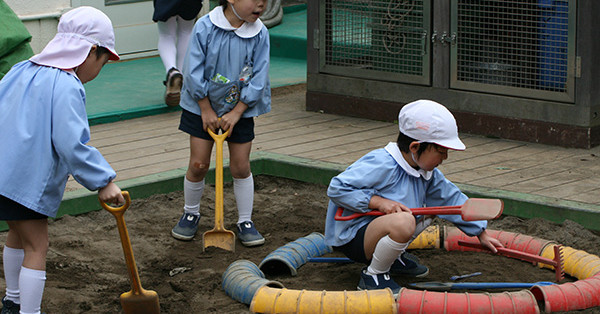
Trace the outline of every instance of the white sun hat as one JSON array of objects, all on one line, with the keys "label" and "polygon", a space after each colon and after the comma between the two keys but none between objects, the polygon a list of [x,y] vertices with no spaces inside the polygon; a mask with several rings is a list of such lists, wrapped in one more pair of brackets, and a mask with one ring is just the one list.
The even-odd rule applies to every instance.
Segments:
[{"label": "white sun hat", "polygon": [[401,110],[398,117],[399,129],[403,134],[420,142],[425,142],[434,143],[447,148],[455,150],[463,150],[466,148],[463,142],[459,139],[457,126],[455,118],[446,107],[436,102],[429,100],[418,100],[405,105]]},{"label": "white sun hat", "polygon": [[95,8],[87,6],[82,6],[71,10],[62,15],[58,24],[57,34],[46,46],[42,52],[30,58],[33,63],[64,69],[72,69],[82,64],[88,55],[92,46],[95,45],[103,47],[109,50],[111,54],[109,60],[119,60],[120,58],[115,49],[115,40],[113,28],[111,21],[103,12]]}]

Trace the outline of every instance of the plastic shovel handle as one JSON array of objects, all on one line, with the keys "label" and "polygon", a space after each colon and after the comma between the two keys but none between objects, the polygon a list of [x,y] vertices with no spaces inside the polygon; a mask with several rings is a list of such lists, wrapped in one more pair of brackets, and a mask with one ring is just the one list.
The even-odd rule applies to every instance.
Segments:
[{"label": "plastic shovel handle", "polygon": [[[445,206],[433,207],[411,208],[411,210],[413,215],[442,215],[461,214],[461,205],[457,205],[455,206]],[[346,216],[342,216],[344,208],[338,207],[334,219],[340,221],[346,221],[354,219],[363,216],[380,216],[385,214],[381,211],[375,210],[363,213],[354,213],[350,215]]]}]

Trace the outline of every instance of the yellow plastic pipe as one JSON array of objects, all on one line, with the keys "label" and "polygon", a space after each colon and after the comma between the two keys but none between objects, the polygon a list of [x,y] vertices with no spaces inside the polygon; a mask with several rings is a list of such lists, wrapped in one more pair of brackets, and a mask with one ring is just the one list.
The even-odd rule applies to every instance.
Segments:
[{"label": "yellow plastic pipe", "polygon": [[349,291],[315,291],[301,290],[279,289],[264,286],[256,292],[250,306],[251,313],[292,313],[305,314],[326,313],[330,314],[341,313],[379,313],[383,314],[388,313],[392,314],[396,313],[396,305],[391,289],[377,290]]}]

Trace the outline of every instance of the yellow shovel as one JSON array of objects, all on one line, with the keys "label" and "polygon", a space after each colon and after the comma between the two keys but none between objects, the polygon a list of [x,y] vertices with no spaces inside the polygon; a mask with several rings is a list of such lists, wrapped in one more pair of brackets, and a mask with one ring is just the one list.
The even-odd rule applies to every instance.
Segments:
[{"label": "yellow shovel", "polygon": [[223,144],[230,131],[230,129],[219,135],[215,134],[209,127],[208,132],[214,140],[216,144],[216,157],[215,180],[215,225],[213,229],[204,233],[202,238],[203,242],[203,252],[208,247],[212,246],[233,252],[235,251],[235,233],[224,228],[223,197]]},{"label": "yellow shovel", "polygon": [[129,272],[132,290],[121,294],[120,299],[124,314],[149,314],[160,313],[160,308],[158,294],[154,291],[143,289],[139,278],[138,271],[134,258],[130,240],[123,216],[125,212],[131,203],[130,195],[126,190],[121,192],[127,202],[123,205],[116,208],[108,205],[100,201],[101,206],[112,214],[116,219],[125,258]]}]

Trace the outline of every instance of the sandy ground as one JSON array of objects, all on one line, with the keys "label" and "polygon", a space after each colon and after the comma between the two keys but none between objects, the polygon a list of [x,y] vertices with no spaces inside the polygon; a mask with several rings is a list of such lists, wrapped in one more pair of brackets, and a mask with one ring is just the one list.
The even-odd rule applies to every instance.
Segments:
[{"label": "sandy ground", "polygon": [[[147,199],[135,199],[125,216],[143,288],[158,292],[162,313],[247,313],[249,307],[230,298],[221,288],[221,277],[228,265],[239,259],[248,259],[258,265],[265,256],[280,246],[316,231],[322,233],[327,200],[325,186],[266,176],[256,176],[255,181],[255,210],[253,219],[267,241],[265,245],[247,249],[237,242],[235,253],[211,247],[202,252],[202,233],[214,227],[214,187],[207,186],[201,210],[203,216],[198,234],[192,242],[184,242],[173,239],[169,232],[180,216],[183,204],[183,193],[177,192],[153,196]],[[119,295],[131,289],[114,216],[102,210],[78,216],[68,216],[50,222],[50,251],[48,256],[46,288],[42,308],[46,313],[121,313]],[[429,276],[419,281],[449,281],[449,276],[481,271],[482,275],[470,281],[506,281],[521,282],[554,281],[554,272],[547,269],[540,269],[522,261],[479,253],[454,252],[432,249],[412,251],[431,269]],[[556,225],[542,219],[524,220],[509,216],[491,223],[490,229],[517,232],[555,241],[600,256],[600,234],[591,232],[572,222]],[[299,268],[297,277],[286,275],[266,278],[280,282],[290,289],[329,290],[355,290],[361,265],[344,264],[308,263]],[[230,183],[225,185],[225,226],[232,231],[237,217]],[[169,271],[184,266],[187,271],[171,276]],[[395,278],[398,282],[406,285],[415,279]],[[600,313],[599,308],[582,311],[586,313]],[[0,240],[4,243],[6,232],[0,234]],[[1,279],[0,287],[5,288]],[[576,280],[569,277],[565,281]]]}]

